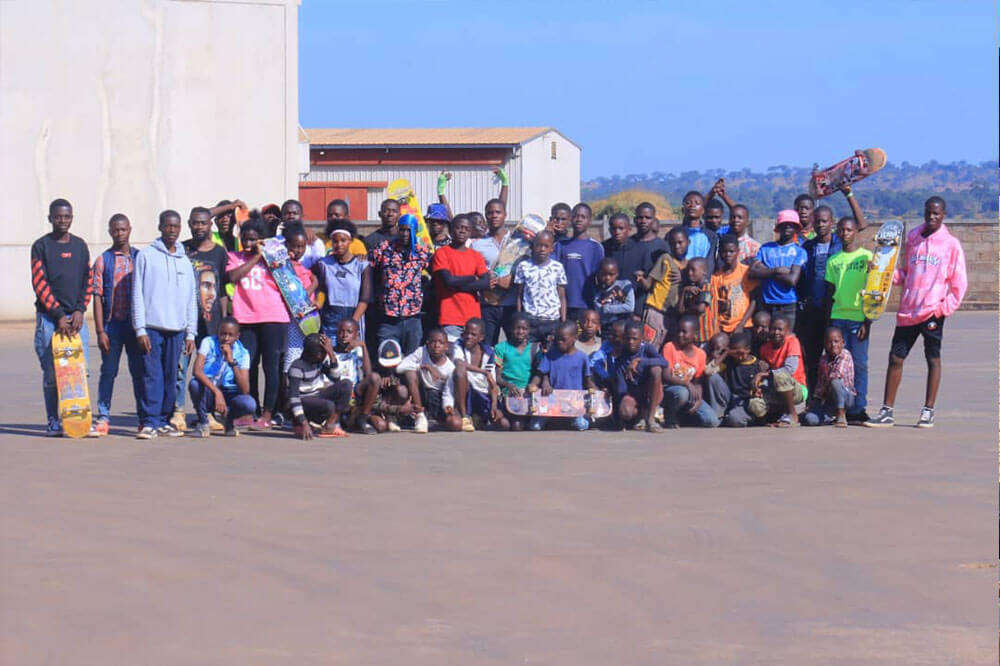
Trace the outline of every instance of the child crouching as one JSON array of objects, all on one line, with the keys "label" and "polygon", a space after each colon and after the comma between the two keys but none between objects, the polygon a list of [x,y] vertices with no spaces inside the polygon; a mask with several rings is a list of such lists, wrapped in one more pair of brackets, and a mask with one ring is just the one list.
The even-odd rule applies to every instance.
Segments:
[{"label": "child crouching", "polygon": [[427,433],[429,429],[427,412],[433,417],[443,429],[455,432],[462,430],[462,423],[454,408],[454,380],[455,364],[446,356],[449,346],[445,332],[441,329],[433,329],[428,333],[425,345],[416,349],[403,360],[396,368],[396,372],[404,377],[407,389],[413,403],[414,421],[414,431],[418,433]]},{"label": "child crouching", "polygon": [[240,326],[234,318],[226,317],[220,323],[217,336],[206,336],[200,344],[189,388],[189,392],[197,414],[197,432],[201,437],[210,436],[209,415],[213,410],[224,417],[225,436],[234,436],[239,433],[234,425],[234,419],[254,414],[256,407],[255,401],[249,394],[249,353],[239,340]]},{"label": "child crouching", "polygon": [[339,416],[348,410],[353,389],[352,381],[337,377],[335,370],[338,360],[329,338],[319,334],[310,334],[304,339],[302,356],[291,364],[288,373],[288,400],[294,423],[294,432],[299,439],[310,440],[313,436],[312,423],[322,424],[318,437],[345,437],[349,436],[339,425]]},{"label": "child crouching", "polygon": [[808,404],[808,409],[801,417],[802,424],[809,426],[827,425],[831,423],[837,427],[847,427],[846,412],[853,407],[855,401],[854,368],[852,355],[846,348],[842,333],[839,328],[831,326],[826,329],[824,339],[824,352],[819,362],[817,381],[814,393]]}]

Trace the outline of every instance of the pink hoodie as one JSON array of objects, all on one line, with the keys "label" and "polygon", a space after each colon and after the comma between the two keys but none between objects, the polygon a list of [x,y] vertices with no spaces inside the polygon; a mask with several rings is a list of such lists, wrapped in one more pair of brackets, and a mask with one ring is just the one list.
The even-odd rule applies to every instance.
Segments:
[{"label": "pink hoodie", "polygon": [[907,235],[904,261],[898,263],[893,276],[893,284],[903,286],[897,317],[897,325],[910,326],[918,324],[932,317],[949,316],[958,309],[967,288],[965,257],[961,244],[942,223],[940,229],[925,238],[921,234],[925,226],[921,225]]}]

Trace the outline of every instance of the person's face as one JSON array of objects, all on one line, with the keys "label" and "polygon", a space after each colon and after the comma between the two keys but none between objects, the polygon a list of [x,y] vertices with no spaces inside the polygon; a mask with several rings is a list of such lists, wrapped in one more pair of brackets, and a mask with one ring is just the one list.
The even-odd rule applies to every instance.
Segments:
[{"label": "person's face", "polygon": [[334,256],[338,258],[342,258],[346,256],[349,251],[351,240],[350,236],[340,233],[338,233],[331,236],[331,251]]},{"label": "person's face", "polygon": [[346,207],[340,204],[334,204],[327,209],[327,221],[329,222],[347,219],[348,217],[348,211]]},{"label": "person's face", "polygon": [[735,208],[730,211],[730,226],[731,232],[738,236],[742,235],[746,229],[748,224],[747,213],[743,208]]},{"label": "person's face", "polygon": [[616,353],[620,353],[624,344],[625,332],[625,327],[624,323],[616,322],[611,329],[611,343]]},{"label": "person's face", "polygon": [[925,205],[924,214],[924,219],[926,226],[932,233],[937,231],[941,227],[946,215],[945,206],[937,202],[933,202]]},{"label": "person's face", "polygon": [[821,237],[826,237],[831,233],[833,226],[833,213],[828,209],[825,208],[815,213],[813,222],[815,233]]},{"label": "person's face", "polygon": [[480,238],[490,232],[486,220],[483,215],[477,212],[468,213],[468,217],[471,223],[471,233],[473,238]]},{"label": "person's face", "polygon": [[73,212],[71,207],[67,206],[58,206],[53,209],[48,218],[56,234],[62,235],[68,232],[71,226],[73,219]]},{"label": "person's face", "polygon": [[411,242],[410,233],[410,226],[399,226],[398,229],[400,245],[404,251],[410,249]]},{"label": "person's face", "polygon": [[594,312],[588,312],[585,316],[581,324],[581,328],[587,335],[588,339],[595,337],[600,330],[601,326],[600,317],[598,313]]},{"label": "person's face", "polygon": [[705,226],[713,230],[717,230],[722,226],[723,213],[723,209],[711,208],[705,210],[704,217]]},{"label": "person's face", "polygon": [[529,322],[523,319],[519,319],[514,323],[511,331],[512,339],[516,345],[522,344],[528,339],[530,332],[530,327]]},{"label": "person's face", "polygon": [[804,199],[795,205],[795,209],[799,216],[800,221],[803,227],[808,227],[812,220],[812,217],[815,206],[814,202],[807,199]]},{"label": "person's face", "polygon": [[233,212],[229,212],[220,215],[215,218],[216,227],[220,234],[228,234],[232,228],[234,217]]},{"label": "person's face", "polygon": [[719,247],[719,255],[722,262],[727,268],[731,268],[736,265],[739,255],[738,246],[732,243],[725,243]]},{"label": "person's face", "polygon": [[273,211],[263,212],[261,217],[269,229],[275,229],[277,225],[280,220],[278,216]]},{"label": "person's face", "polygon": [[542,263],[548,259],[553,249],[553,241],[551,235],[545,234],[536,237],[533,247],[533,255],[537,263]]},{"label": "person's face", "polygon": [[463,347],[466,349],[470,350],[476,347],[481,341],[483,337],[483,332],[481,327],[476,323],[468,324],[463,328],[463,330],[461,338]]},{"label": "person's face", "polygon": [[692,195],[683,200],[683,209],[686,220],[696,220],[701,218],[704,213],[704,202],[701,196],[697,195]]},{"label": "person's face", "polygon": [[706,279],[707,268],[703,262],[696,262],[692,261],[686,266],[687,280],[689,284],[696,285],[701,285]]},{"label": "person's face", "polygon": [[571,215],[569,211],[560,208],[555,214],[550,217],[550,223],[552,231],[559,235],[564,235],[569,225]]},{"label": "person's face", "polygon": [[444,221],[435,219],[426,219],[428,230],[432,238],[437,239],[443,236],[446,229],[446,224]]},{"label": "person's face", "polygon": [[770,324],[769,333],[770,338],[774,345],[780,347],[784,342],[787,332],[787,323],[781,319],[773,319]]},{"label": "person's face", "polygon": [[797,225],[790,223],[782,223],[778,228],[779,244],[787,244],[793,240],[798,228]]},{"label": "person's face", "polygon": [[119,247],[123,246],[129,241],[131,230],[130,222],[125,219],[119,219],[109,225],[109,233],[114,245]]},{"label": "person's face", "polygon": [[827,354],[830,358],[834,358],[840,354],[844,347],[844,341],[842,336],[839,332],[833,331],[825,336],[824,344]]},{"label": "person's face", "polygon": [[637,232],[641,235],[646,235],[654,223],[655,217],[653,210],[648,208],[640,208],[635,213],[634,222]]},{"label": "person's face", "polygon": [[714,358],[720,358],[726,355],[728,348],[728,343],[724,338],[720,338],[716,336],[710,339],[709,350],[709,354]]},{"label": "person's face", "polygon": [[437,332],[431,334],[428,338],[426,345],[430,358],[436,362],[442,359],[446,352],[448,344],[446,336],[442,332]]},{"label": "person's face", "polygon": [[453,224],[452,234],[453,238],[453,242],[463,245],[468,241],[471,232],[470,223],[467,219],[461,219]]},{"label": "person's face", "polygon": [[300,206],[296,204],[290,203],[285,205],[282,211],[282,221],[287,224],[288,223],[300,222],[303,216],[303,212]]},{"label": "person's face", "polygon": [[738,362],[744,362],[750,357],[750,348],[743,346],[729,347],[728,355]]},{"label": "person's face", "polygon": [[353,342],[357,334],[357,326],[353,322],[353,320],[344,320],[338,325],[336,337],[337,337],[337,342],[342,348]]},{"label": "person's face", "polygon": [[557,348],[564,354],[568,353],[575,347],[576,335],[568,328],[558,330],[555,337]]},{"label": "person's face", "polygon": [[628,236],[628,221],[622,218],[614,218],[609,224],[609,233],[611,237],[617,245],[623,244],[626,240]]},{"label": "person's face", "polygon": [[490,203],[485,210],[485,215],[489,231],[494,233],[504,226],[506,218],[506,212],[503,206],[498,203]]},{"label": "person's face", "polygon": [[239,327],[232,323],[225,323],[219,326],[218,337],[221,344],[227,344],[231,345],[239,338]]},{"label": "person's face", "polygon": [[684,259],[688,250],[689,240],[685,233],[677,233],[669,235],[668,242],[672,255],[679,260]]},{"label": "person's face", "polygon": [[769,334],[770,324],[770,317],[754,317],[753,322],[753,327],[754,335],[757,340],[765,340]]},{"label": "person's face", "polygon": [[297,261],[301,259],[305,252],[307,246],[306,239],[302,234],[297,234],[286,239],[286,247],[290,258]]},{"label": "person's face", "polygon": [[685,322],[678,328],[677,338],[678,346],[682,347],[686,347],[694,343],[696,338],[696,330],[694,325],[690,322]]},{"label": "person's face", "polygon": [[179,237],[181,229],[181,221],[179,217],[171,216],[167,216],[159,225],[159,230],[164,244],[171,248],[174,245]]},{"label": "person's face", "polygon": [[400,211],[398,203],[394,201],[386,201],[380,206],[379,215],[383,229],[387,230],[395,227],[400,216]]},{"label": "person's face", "polygon": [[209,213],[196,213],[190,217],[188,222],[191,235],[194,240],[199,242],[205,240],[211,234],[211,218]]},{"label": "person's face", "polygon": [[256,230],[250,229],[245,229],[241,235],[241,244],[246,251],[253,248],[260,239],[260,235]]},{"label": "person's face", "polygon": [[574,236],[579,236],[585,233],[590,226],[592,217],[591,212],[581,206],[576,208],[575,208],[572,214],[572,225]]},{"label": "person's face", "polygon": [[613,285],[618,278],[618,270],[616,265],[609,264],[601,267],[598,276],[599,283],[602,287],[607,288]]},{"label": "person's face", "polygon": [[853,220],[848,219],[838,223],[837,232],[840,237],[843,244],[847,245],[851,245],[854,241],[856,237],[856,227]]}]

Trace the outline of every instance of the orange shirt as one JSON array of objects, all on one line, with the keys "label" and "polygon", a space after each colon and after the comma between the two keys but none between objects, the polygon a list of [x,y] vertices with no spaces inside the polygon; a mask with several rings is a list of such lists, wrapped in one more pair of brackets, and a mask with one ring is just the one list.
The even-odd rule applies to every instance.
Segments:
[{"label": "orange shirt", "polygon": [[794,334],[787,334],[781,347],[775,348],[771,340],[761,345],[760,357],[767,362],[772,370],[781,368],[789,356],[796,356],[800,358],[793,376],[798,383],[804,386],[806,382],[804,363],[800,342]]},{"label": "orange shirt", "polygon": [[691,347],[693,354],[689,357],[672,342],[668,342],[664,347],[662,352],[663,358],[669,363],[668,372],[675,378],[690,382],[702,376],[706,365],[706,353],[696,346]]},{"label": "orange shirt", "polygon": [[[757,286],[757,282],[749,277],[749,267],[743,264],[737,264],[736,269],[730,274],[716,273],[711,277],[710,286],[713,297],[711,307],[715,310],[719,327],[723,332],[730,334],[734,332],[738,324],[750,306],[750,294]],[[725,302],[729,303],[729,315],[724,315],[719,308],[720,304]],[[752,321],[748,318],[745,327],[752,327]]]}]

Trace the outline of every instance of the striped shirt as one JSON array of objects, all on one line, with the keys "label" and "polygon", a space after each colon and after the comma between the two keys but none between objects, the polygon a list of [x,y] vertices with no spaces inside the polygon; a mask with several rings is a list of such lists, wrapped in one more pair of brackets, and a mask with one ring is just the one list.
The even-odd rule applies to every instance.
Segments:
[{"label": "striped shirt", "polygon": [[301,358],[293,362],[289,368],[287,375],[288,381],[288,400],[293,416],[297,419],[303,417],[305,413],[302,404],[302,397],[309,397],[317,394],[338,379],[335,375],[330,363],[326,359],[321,363],[311,363]]}]

